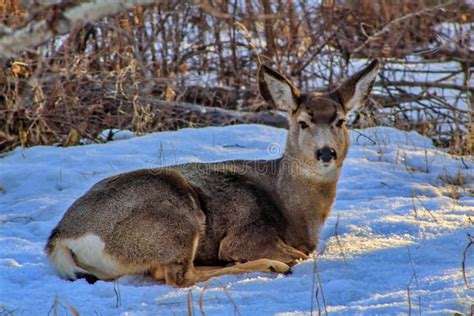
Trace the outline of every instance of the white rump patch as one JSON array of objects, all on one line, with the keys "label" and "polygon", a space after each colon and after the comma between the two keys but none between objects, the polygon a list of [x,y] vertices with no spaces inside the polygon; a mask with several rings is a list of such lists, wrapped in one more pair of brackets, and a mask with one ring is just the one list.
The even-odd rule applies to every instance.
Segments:
[{"label": "white rump patch", "polygon": [[56,268],[61,277],[65,279],[74,280],[76,279],[76,272],[84,273],[88,273],[88,272],[76,266],[71,253],[69,249],[63,244],[62,240],[57,239],[54,243],[52,250],[48,257],[50,261]]},{"label": "white rump patch", "polygon": [[[139,273],[147,271],[148,267],[133,265],[122,265],[104,251],[106,245],[101,238],[94,234],[90,233],[81,237],[73,239],[61,239],[57,240],[53,249],[49,257],[50,261],[54,264],[63,278],[70,279],[76,279],[76,272],[91,274],[100,279],[113,279],[122,275]],[[73,252],[76,260],[81,267],[77,266],[72,256]]]},{"label": "white rump patch", "polygon": [[91,270],[92,274],[100,278],[113,278],[118,276],[121,274],[119,264],[110,256],[105,253],[105,244],[100,237],[94,234],[88,234],[76,239],[69,239],[62,241],[75,255],[78,262],[86,267],[86,269]]}]

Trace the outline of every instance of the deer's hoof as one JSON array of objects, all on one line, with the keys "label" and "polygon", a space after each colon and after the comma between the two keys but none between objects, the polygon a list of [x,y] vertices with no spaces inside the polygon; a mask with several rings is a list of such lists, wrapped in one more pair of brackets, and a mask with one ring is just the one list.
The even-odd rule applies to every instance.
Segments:
[{"label": "deer's hoof", "polygon": [[290,273],[291,273],[291,267],[286,264],[282,262],[274,261],[276,262],[272,262],[272,263],[269,267],[270,272],[287,274]]},{"label": "deer's hoof", "polygon": [[286,275],[290,275],[294,273],[293,272],[291,268],[291,266],[287,271],[282,274]]}]

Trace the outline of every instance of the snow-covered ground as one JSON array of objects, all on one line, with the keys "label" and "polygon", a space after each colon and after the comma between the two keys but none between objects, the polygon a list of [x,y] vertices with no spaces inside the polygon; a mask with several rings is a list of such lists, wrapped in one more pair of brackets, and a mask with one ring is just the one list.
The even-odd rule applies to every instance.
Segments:
[{"label": "snow-covered ground", "polygon": [[[140,315],[187,314],[189,309],[200,315],[200,301],[205,315],[291,315],[308,313],[312,310],[337,314],[434,314],[451,315],[455,312],[469,313],[474,302],[474,290],[469,290],[464,283],[461,266],[464,250],[469,241],[468,234],[474,237],[474,161],[470,158],[453,157],[433,147],[431,141],[413,132],[408,133],[381,127],[352,132],[352,146],[339,183],[337,200],[322,233],[316,266],[312,259],[295,266],[290,276],[253,273],[239,276],[225,276],[186,289],[176,289],[155,282],[149,277],[124,277],[115,282],[98,282],[91,286],[83,280],[71,282],[60,279],[45,257],[43,250],[46,239],[69,205],[92,185],[102,178],[125,171],[193,161],[206,162],[239,158],[248,159],[274,159],[279,155],[277,143],[283,148],[287,131],[258,125],[240,125],[220,128],[184,129],[177,132],[166,132],[137,137],[122,132],[121,139],[107,143],[65,148],[51,147],[18,148],[0,158],[0,314],[29,315],[72,314],[75,309],[82,315]],[[466,253],[466,278],[474,287],[474,245]],[[465,185],[449,185],[459,172]]]}]

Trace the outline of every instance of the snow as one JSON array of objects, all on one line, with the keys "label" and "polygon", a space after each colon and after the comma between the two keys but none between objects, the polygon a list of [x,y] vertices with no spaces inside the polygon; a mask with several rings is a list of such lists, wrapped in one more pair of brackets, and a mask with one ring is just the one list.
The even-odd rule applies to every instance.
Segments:
[{"label": "snow", "polygon": [[[60,279],[46,258],[43,249],[46,239],[69,205],[100,179],[125,171],[194,161],[205,162],[233,159],[274,159],[281,153],[273,148],[284,148],[286,130],[256,125],[239,125],[219,128],[185,129],[175,132],[161,132],[138,137],[129,132],[117,132],[117,140],[106,143],[64,148],[45,146],[19,148],[0,157],[0,315],[13,311],[14,315],[72,314],[74,309],[82,315],[151,315],[186,314],[189,308],[200,315],[200,300],[205,315],[304,315],[312,311],[340,315],[407,314],[411,313],[443,315],[469,312],[474,301],[474,291],[468,289],[464,283],[461,266],[464,250],[474,232],[472,222],[474,215],[474,162],[472,157],[454,157],[434,147],[430,140],[414,132],[402,132],[385,126],[351,132],[352,145],[339,183],[337,200],[322,233],[316,263],[312,258],[295,266],[290,276],[254,273],[238,276],[225,276],[184,289],[175,289],[143,276],[126,276],[115,282],[98,282],[91,286],[83,280],[71,282]],[[467,251],[466,274],[469,284],[474,285],[474,250]],[[442,179],[454,179],[458,173],[464,178],[464,185],[455,186]]]}]

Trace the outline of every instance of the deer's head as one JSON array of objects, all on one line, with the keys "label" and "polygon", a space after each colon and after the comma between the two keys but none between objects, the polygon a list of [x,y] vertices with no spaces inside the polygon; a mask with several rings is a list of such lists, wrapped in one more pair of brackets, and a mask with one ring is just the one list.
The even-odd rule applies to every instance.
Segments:
[{"label": "deer's head", "polygon": [[348,113],[357,109],[363,105],[369,95],[379,68],[379,62],[375,60],[366,67],[345,80],[339,87],[328,93],[323,94],[309,93],[301,93],[286,77],[265,65],[260,67],[258,77],[260,91],[265,100],[288,113],[289,127],[288,137],[284,157],[296,162],[292,168],[299,168],[298,172],[303,172],[313,177],[329,180],[333,177],[337,177],[349,147],[349,138],[345,124]]}]

